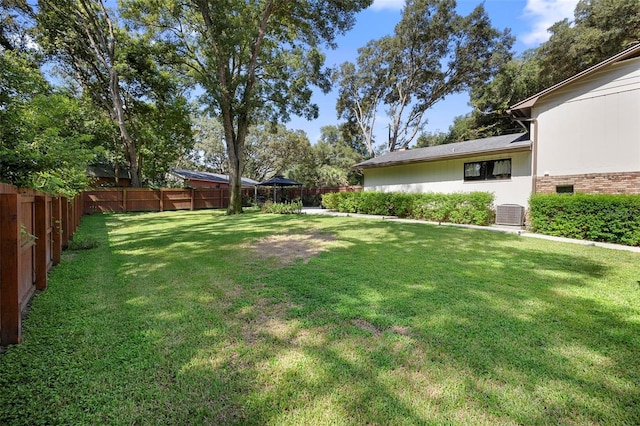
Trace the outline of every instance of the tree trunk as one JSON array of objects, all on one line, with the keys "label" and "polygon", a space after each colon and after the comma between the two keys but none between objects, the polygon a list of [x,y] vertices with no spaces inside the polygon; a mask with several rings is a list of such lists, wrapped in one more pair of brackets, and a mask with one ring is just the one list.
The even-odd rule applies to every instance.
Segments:
[{"label": "tree trunk", "polygon": [[232,160],[231,153],[229,153],[229,183],[230,195],[229,204],[227,210],[227,215],[239,214],[243,213],[242,204],[241,179],[240,166],[241,162],[237,155]]},{"label": "tree trunk", "polygon": [[238,119],[238,133],[235,133],[232,112],[229,102],[224,104],[222,108],[223,124],[227,148],[229,172],[229,182],[230,198],[227,210],[228,215],[240,214],[243,213],[242,204],[241,181],[241,177],[243,170],[243,164],[244,144],[248,127],[246,120]]},{"label": "tree trunk", "polygon": [[115,69],[109,69],[110,83],[110,91],[113,104],[113,108],[122,141],[126,149],[125,151],[129,164],[131,176],[131,185],[134,187],[140,187],[140,178],[137,155],[135,144],[128,131],[125,124],[125,116],[123,104],[120,93],[119,84],[119,79]]}]

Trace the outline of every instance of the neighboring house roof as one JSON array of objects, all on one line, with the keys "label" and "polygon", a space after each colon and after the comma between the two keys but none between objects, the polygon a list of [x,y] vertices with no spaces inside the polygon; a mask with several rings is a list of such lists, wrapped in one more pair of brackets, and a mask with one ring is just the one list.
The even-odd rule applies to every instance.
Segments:
[{"label": "neighboring house roof", "polygon": [[594,73],[612,64],[625,60],[640,56],[640,42],[631,47],[583,71],[565,80],[542,91],[528,98],[513,105],[508,111],[511,116],[517,120],[519,118],[531,118],[531,109],[536,102],[542,97],[547,95],[565,86]]},{"label": "neighboring house roof", "polygon": [[511,152],[518,151],[526,151],[531,149],[531,143],[526,132],[517,134],[505,135],[435,146],[430,147],[391,152],[381,156],[373,158],[355,165],[354,168],[365,168],[382,167],[402,164],[433,161],[463,157],[474,155]]},{"label": "neighboring house roof", "polygon": [[303,184],[299,182],[289,179],[285,178],[281,175],[276,175],[270,179],[257,184],[263,186],[302,186]]},{"label": "neighboring house roof", "polygon": [[[175,169],[170,172],[180,178],[188,180],[195,180],[211,182],[216,183],[229,184],[229,176],[221,174],[208,172],[194,171],[178,169]],[[254,186],[259,185],[257,181],[247,178],[242,177],[241,180],[241,186]]]},{"label": "neighboring house roof", "polygon": [[[115,171],[112,165],[92,165],[91,166],[87,166],[86,175],[90,177],[97,178],[108,178],[115,179]],[[126,168],[120,168],[118,174],[118,179],[129,179],[131,178],[129,170]]]}]

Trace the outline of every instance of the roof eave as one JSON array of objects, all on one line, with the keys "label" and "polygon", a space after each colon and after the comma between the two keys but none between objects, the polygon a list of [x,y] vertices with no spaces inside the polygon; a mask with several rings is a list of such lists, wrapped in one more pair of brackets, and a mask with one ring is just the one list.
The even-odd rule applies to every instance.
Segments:
[{"label": "roof eave", "polygon": [[516,147],[494,148],[495,149],[484,150],[462,153],[455,153],[425,158],[395,161],[391,161],[383,163],[379,163],[368,165],[357,164],[351,168],[358,169],[378,168],[417,163],[423,163],[460,158],[494,154],[498,154],[514,152],[522,152],[531,150],[531,142],[527,144],[523,144]]},{"label": "roof eave", "polygon": [[577,80],[600,70],[608,65],[640,55],[640,42],[629,48],[581,72],[534,95],[522,101],[511,106],[506,112],[514,119],[530,117],[531,109],[540,98],[560,88],[572,83]]}]

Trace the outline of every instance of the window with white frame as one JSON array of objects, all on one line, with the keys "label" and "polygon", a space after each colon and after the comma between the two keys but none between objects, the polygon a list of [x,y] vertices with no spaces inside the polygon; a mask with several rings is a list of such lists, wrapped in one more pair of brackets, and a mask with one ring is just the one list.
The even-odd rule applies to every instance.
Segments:
[{"label": "window with white frame", "polygon": [[464,181],[492,180],[503,179],[507,179],[511,178],[511,159],[502,159],[498,160],[490,160],[475,162],[464,163]]}]

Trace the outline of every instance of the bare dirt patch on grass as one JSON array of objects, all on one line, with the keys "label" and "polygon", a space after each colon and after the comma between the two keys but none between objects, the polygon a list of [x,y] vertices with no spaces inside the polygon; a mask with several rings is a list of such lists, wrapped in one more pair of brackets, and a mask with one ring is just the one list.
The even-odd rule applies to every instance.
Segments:
[{"label": "bare dirt patch on grass", "polygon": [[312,230],[303,234],[290,233],[273,235],[251,243],[249,247],[258,258],[266,260],[271,259],[281,266],[285,266],[293,263],[298,259],[302,259],[305,264],[311,258],[316,256],[320,253],[328,250],[336,240],[334,234],[323,233],[316,230]]}]

